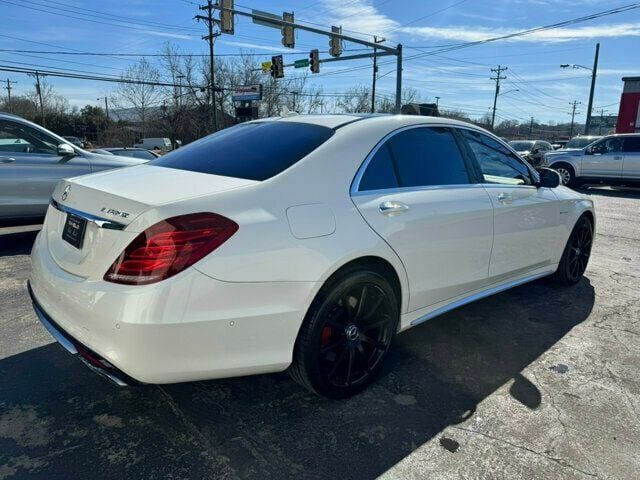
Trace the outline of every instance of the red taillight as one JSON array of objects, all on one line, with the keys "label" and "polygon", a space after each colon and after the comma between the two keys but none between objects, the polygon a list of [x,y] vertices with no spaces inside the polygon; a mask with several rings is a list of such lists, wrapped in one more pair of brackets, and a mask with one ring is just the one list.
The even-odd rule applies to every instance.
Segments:
[{"label": "red taillight", "polygon": [[154,225],[138,235],[116,260],[104,276],[104,280],[121,284],[140,285],[158,282],[174,275],[187,268],[213,251],[233,235],[239,228],[237,224],[228,218],[212,213],[196,213],[169,218]]}]

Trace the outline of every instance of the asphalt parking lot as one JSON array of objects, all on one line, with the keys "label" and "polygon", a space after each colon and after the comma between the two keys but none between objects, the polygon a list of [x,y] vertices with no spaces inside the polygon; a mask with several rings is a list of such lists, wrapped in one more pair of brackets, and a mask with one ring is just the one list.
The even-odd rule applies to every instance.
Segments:
[{"label": "asphalt parking lot", "polygon": [[381,379],[363,394],[345,401],[330,401],[310,395],[283,374],[174,385],[118,389],[91,372],[54,342],[33,314],[24,285],[29,273],[29,253],[36,234],[30,227],[0,228],[0,479],[141,478],[353,478],[468,478],[631,479],[640,477],[640,191],[600,188],[583,191],[595,199],[598,218],[597,236],[586,278],[573,288],[562,288],[544,279],[458,309],[398,336]]}]

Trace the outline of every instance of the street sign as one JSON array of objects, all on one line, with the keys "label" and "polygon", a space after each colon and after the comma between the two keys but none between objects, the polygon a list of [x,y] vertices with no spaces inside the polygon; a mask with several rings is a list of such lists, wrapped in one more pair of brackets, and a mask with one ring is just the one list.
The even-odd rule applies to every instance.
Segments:
[{"label": "street sign", "polygon": [[232,100],[240,102],[251,101],[258,101],[262,99],[262,84],[256,84],[250,85],[238,86],[234,87],[232,94]]},{"label": "street sign", "polygon": [[266,61],[261,63],[261,67],[263,72],[265,73],[269,73],[271,69],[272,63],[271,61]]},{"label": "street sign", "polygon": [[302,59],[298,60],[295,60],[294,63],[294,67],[297,68],[304,68],[309,66],[309,59]]},{"label": "street sign", "polygon": [[[277,23],[272,23],[267,20],[257,19],[253,17],[252,18],[253,23],[264,26],[279,29],[281,29],[281,25]],[[272,18],[275,20],[282,20],[282,16],[254,9],[252,9],[252,15],[258,15],[262,17],[267,17]]]}]

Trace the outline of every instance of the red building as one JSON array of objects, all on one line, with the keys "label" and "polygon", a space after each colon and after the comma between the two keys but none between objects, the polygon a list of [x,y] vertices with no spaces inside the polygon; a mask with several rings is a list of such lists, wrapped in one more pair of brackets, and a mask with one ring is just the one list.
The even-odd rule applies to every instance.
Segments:
[{"label": "red building", "polygon": [[616,133],[631,133],[640,132],[640,77],[623,77],[624,86],[620,104],[617,124]]}]

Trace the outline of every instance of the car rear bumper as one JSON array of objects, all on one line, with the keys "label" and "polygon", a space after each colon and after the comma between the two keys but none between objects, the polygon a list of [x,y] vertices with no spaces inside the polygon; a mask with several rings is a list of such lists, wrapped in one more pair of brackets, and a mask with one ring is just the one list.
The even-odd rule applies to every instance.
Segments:
[{"label": "car rear bumper", "polygon": [[89,368],[118,386],[124,386],[138,384],[140,383],[119,370],[97,354],[70,335],[57,325],[42,308],[37,301],[34,295],[30,284],[28,282],[27,286],[34,310],[39,320],[56,341],[70,353],[74,355],[78,355],[81,361]]},{"label": "car rear bumper", "polygon": [[45,327],[64,347],[104,375],[109,374],[116,383],[168,383],[229,377],[284,370],[290,364],[296,337],[307,309],[319,286],[314,282],[224,282],[211,278],[192,268],[157,284],[141,286],[129,286],[83,279],[66,272],[56,264],[48,251],[45,237],[41,233],[36,240],[32,253],[32,271],[29,287],[36,312]]}]

